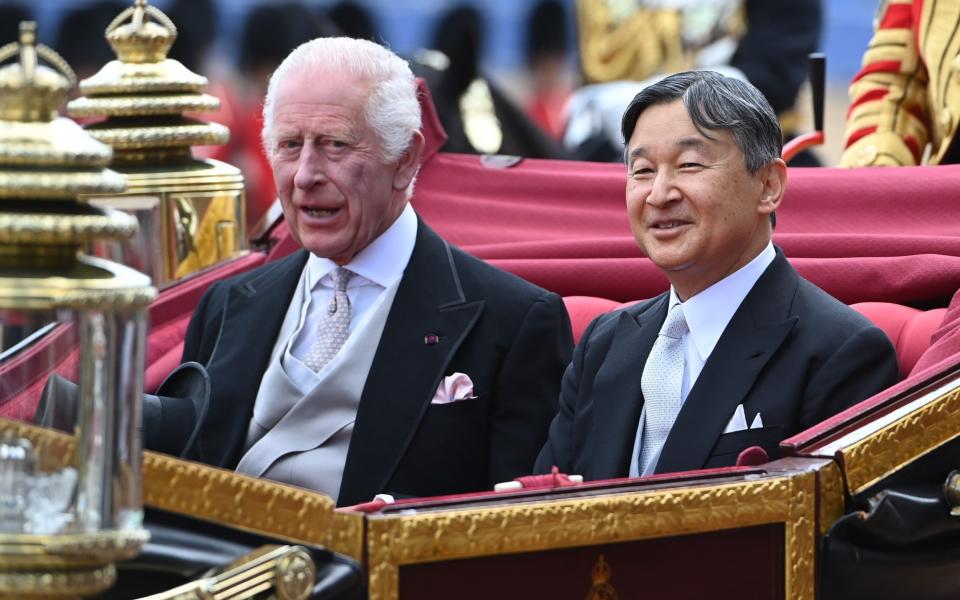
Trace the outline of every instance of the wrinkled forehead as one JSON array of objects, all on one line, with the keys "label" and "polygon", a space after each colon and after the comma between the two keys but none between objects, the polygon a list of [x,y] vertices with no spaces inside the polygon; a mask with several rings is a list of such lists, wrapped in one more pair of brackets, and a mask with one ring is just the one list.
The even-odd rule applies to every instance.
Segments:
[{"label": "wrinkled forehead", "polygon": [[323,102],[330,99],[343,99],[354,97],[365,101],[372,91],[373,83],[370,78],[347,71],[339,71],[323,65],[307,65],[299,69],[289,72],[278,83],[276,94],[276,102],[304,101]]}]

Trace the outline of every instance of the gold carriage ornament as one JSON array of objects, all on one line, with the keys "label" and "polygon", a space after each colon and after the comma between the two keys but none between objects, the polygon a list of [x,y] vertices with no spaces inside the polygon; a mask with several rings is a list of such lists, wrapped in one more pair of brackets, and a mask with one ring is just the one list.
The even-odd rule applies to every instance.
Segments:
[{"label": "gold carriage ornament", "polygon": [[106,29],[106,38],[118,57],[78,85],[82,96],[68,103],[67,112],[77,119],[101,119],[87,123],[86,131],[115,150],[112,168],[128,176],[127,192],[98,194],[88,200],[93,204],[123,209],[138,218],[141,227],[137,237],[121,244],[100,245],[93,253],[111,258],[149,274],[161,289],[195,272],[244,253],[246,247],[245,198],[242,173],[236,167],[211,159],[195,159],[192,145],[222,145],[229,140],[229,130],[220,124],[204,122],[184,115],[218,110],[220,101],[205,92],[208,80],[166,56],[177,36],[176,26],[163,12],[142,0],[136,0],[135,5],[122,11]]},{"label": "gold carriage ornament", "polygon": [[[111,584],[116,574],[113,563],[136,554],[144,541],[139,426],[147,304],[157,295],[148,277],[127,267],[83,254],[80,249],[97,240],[126,238],[136,233],[137,221],[121,211],[93,206],[77,200],[78,195],[122,193],[126,184],[123,176],[107,168],[112,149],[89,136],[75,123],[56,114],[77,79],[69,67],[52,49],[36,44],[36,23],[26,22],[20,25],[20,40],[0,47],[0,64],[18,58],[0,69],[0,362],[21,360],[38,339],[50,335],[62,341],[71,340],[80,348],[57,358],[56,370],[76,371],[80,399],[76,407],[74,451],[64,459],[8,430],[0,430],[0,598],[80,597],[97,593]],[[20,367],[0,380],[0,401],[31,375]],[[43,58],[52,68],[38,63]]]}]

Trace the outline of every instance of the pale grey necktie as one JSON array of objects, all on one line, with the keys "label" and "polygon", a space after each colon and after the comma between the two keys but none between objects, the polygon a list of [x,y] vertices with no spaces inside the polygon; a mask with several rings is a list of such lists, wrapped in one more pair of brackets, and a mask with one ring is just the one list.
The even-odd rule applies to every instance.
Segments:
[{"label": "pale grey necktie", "polygon": [[355,273],[339,266],[331,275],[334,288],[334,295],[318,325],[315,338],[304,360],[304,364],[315,371],[319,371],[335,357],[347,340],[351,315],[351,306],[346,291],[347,284]]},{"label": "pale grey necktie", "polygon": [[671,309],[652,348],[644,369],[641,380],[641,387],[646,411],[638,470],[642,474],[650,462],[657,456],[669,433],[682,405],[681,394],[685,359],[684,352],[683,336],[689,331],[681,304],[676,304]]}]

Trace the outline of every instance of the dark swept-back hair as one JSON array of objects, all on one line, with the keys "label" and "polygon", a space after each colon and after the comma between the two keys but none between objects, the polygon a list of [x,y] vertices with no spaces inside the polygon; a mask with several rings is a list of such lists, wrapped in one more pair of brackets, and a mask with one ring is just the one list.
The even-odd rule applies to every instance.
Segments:
[{"label": "dark swept-back hair", "polygon": [[764,166],[782,155],[783,135],[778,119],[770,104],[758,89],[748,82],[725,76],[713,71],[687,71],[671,75],[645,88],[635,96],[627,108],[622,119],[622,132],[625,146],[624,159],[628,159],[627,145],[642,112],[653,105],[670,103],[678,99],[682,100],[695,127],[708,138],[710,130],[728,130],[743,155],[746,167],[750,173],[755,173]]}]

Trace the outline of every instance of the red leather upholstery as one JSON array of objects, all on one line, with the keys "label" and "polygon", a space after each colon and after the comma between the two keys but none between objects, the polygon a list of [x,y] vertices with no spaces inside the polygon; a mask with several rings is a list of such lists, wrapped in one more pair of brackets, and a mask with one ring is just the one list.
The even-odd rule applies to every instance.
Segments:
[{"label": "red leather upholstery", "polygon": [[[896,348],[899,362],[901,379],[906,377],[925,350],[929,347],[931,336],[942,320],[946,309],[940,308],[925,311],[889,302],[861,302],[850,306],[865,316],[886,333]],[[596,316],[627,305],[605,298],[585,296],[568,296],[563,299],[570,316],[575,343],[579,340],[585,329]]]}]

